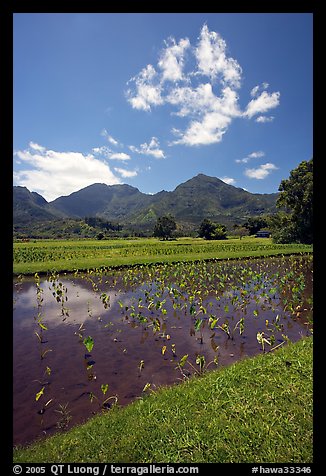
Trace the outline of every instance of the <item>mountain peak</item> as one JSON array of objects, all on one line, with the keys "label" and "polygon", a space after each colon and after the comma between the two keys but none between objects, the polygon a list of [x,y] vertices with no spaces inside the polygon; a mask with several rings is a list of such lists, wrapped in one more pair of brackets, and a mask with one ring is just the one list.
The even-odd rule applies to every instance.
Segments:
[{"label": "mountain peak", "polygon": [[107,185],[103,183],[95,183],[69,195],[60,197],[49,203],[43,202],[42,197],[29,191],[22,187],[15,187],[14,198],[14,203],[18,204],[18,210],[22,208],[26,195],[30,197],[29,201],[40,214],[40,207],[44,210],[59,213],[72,218],[99,217],[109,221],[119,222],[123,226],[131,226],[137,229],[151,227],[157,217],[170,213],[174,216],[179,223],[187,224],[194,229],[204,218],[208,218],[216,222],[226,224],[243,223],[248,217],[276,211],[276,205],[277,194],[253,194],[240,188],[227,184],[218,178],[199,173],[194,177],[177,186],[174,191],[167,192],[163,190],[153,195],[143,193],[133,186],[126,184]]}]

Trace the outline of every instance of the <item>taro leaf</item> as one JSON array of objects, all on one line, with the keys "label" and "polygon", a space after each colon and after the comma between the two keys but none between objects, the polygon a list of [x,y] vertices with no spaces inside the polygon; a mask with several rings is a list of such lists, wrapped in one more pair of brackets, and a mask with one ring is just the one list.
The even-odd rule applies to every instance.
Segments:
[{"label": "taro leaf", "polygon": [[180,367],[184,367],[185,364],[188,358],[188,354],[185,354],[180,360],[179,365]]},{"label": "taro leaf", "polygon": [[192,304],[191,303],[190,310],[190,314],[193,315],[196,313],[196,309],[194,305]]},{"label": "taro leaf", "polygon": [[217,351],[219,347],[216,343],[212,337],[210,341],[211,345],[211,346],[214,352],[216,352]]},{"label": "taro leaf", "polygon": [[204,356],[202,355],[198,355],[196,359],[196,364],[200,366],[200,368],[201,370],[204,366],[206,361]]},{"label": "taro leaf", "polygon": [[36,394],[35,399],[37,402],[40,398],[44,393],[44,391],[45,387],[41,387],[43,388]]},{"label": "taro leaf", "polygon": [[217,318],[216,318],[211,321],[211,325],[210,326],[212,330],[213,330],[219,319]]},{"label": "taro leaf", "polygon": [[94,342],[91,336],[89,336],[83,340],[83,344],[84,344],[88,352],[91,352],[93,348],[94,344]]},{"label": "taro leaf", "polygon": [[48,329],[45,325],[40,322],[38,322],[38,325],[44,330],[48,330]]},{"label": "taro leaf", "polygon": [[91,393],[90,391],[89,396],[91,403],[93,402],[93,401],[96,397],[94,393],[92,391]]},{"label": "taro leaf", "polygon": [[102,384],[101,387],[101,389],[104,396],[106,394],[109,387],[109,385],[107,384]]},{"label": "taro leaf", "polygon": [[146,383],[142,391],[142,392],[146,392],[149,388],[150,390],[151,384],[152,383]]}]

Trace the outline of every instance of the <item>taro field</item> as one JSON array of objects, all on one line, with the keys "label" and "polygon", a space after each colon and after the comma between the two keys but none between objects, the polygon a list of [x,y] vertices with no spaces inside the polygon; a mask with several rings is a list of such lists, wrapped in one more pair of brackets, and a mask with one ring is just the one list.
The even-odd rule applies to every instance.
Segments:
[{"label": "taro field", "polygon": [[160,387],[179,383],[190,378],[199,378],[204,373],[260,353],[272,352],[276,349],[313,333],[313,276],[312,255],[299,255],[229,261],[219,260],[142,265],[122,269],[110,268],[94,271],[76,271],[70,274],[52,272],[41,278],[37,273],[32,277],[18,276],[14,281],[13,291],[14,305],[13,326],[14,340],[14,444],[25,444],[84,421],[96,413],[109,411],[115,405],[124,405],[157,391]]}]

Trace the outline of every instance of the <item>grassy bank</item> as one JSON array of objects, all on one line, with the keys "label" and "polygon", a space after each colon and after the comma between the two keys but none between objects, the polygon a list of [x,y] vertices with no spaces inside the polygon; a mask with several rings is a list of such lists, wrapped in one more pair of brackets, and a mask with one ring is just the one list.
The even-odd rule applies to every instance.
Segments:
[{"label": "grassy bank", "polygon": [[124,408],[114,408],[105,414],[96,416],[85,424],[26,448],[14,450],[14,462],[121,462],[125,463],[168,462],[264,462],[307,463],[312,462],[312,338],[306,338],[267,354],[244,360],[225,368],[206,373],[205,375],[171,387],[162,389]]},{"label": "grassy bank", "polygon": [[173,241],[162,242],[156,239],[116,240],[98,240],[52,241],[42,240],[23,243],[15,243],[13,248],[14,256],[13,270],[14,274],[25,274],[44,273],[54,270],[58,272],[66,271],[94,269],[105,266],[107,267],[164,262],[188,261],[208,259],[218,259],[266,256],[281,254],[290,254],[304,252],[312,252],[312,246],[296,244],[275,244],[269,239],[263,239],[247,237],[240,240],[236,239],[213,241],[206,241],[202,239],[188,238],[183,238]]}]

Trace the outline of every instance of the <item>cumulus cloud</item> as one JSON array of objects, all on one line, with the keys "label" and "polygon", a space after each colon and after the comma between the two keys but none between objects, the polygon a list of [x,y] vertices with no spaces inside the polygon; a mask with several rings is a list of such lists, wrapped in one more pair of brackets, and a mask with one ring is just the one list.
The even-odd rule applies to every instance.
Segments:
[{"label": "cumulus cloud", "polygon": [[253,88],[252,89],[250,93],[251,97],[256,97],[260,91],[267,89],[269,87],[269,83],[265,82],[261,83],[263,84],[257,85]]},{"label": "cumulus cloud", "polygon": [[92,149],[92,151],[95,155],[99,155],[107,159],[111,160],[115,160],[126,161],[131,159],[130,155],[126,153],[122,152],[114,152],[109,148],[106,146],[102,146],[100,147],[96,147]]},{"label": "cumulus cloud", "polygon": [[255,120],[255,122],[261,123],[265,123],[272,122],[274,120],[274,116],[266,116],[260,115],[262,116],[258,116]]},{"label": "cumulus cloud", "polygon": [[114,167],[114,170],[118,173],[124,178],[131,178],[137,176],[137,172],[136,170],[132,171],[127,170],[122,168]]},{"label": "cumulus cloud", "polygon": [[112,145],[117,146],[121,144],[109,134],[108,133],[106,129],[103,129],[101,133],[101,135],[107,139]]},{"label": "cumulus cloud", "polygon": [[204,25],[201,30],[198,45],[195,49],[195,54],[198,64],[198,72],[209,77],[213,81],[220,77],[222,83],[236,88],[240,87],[241,79],[242,69],[236,60],[226,55],[226,43],[217,32],[209,31],[207,25]]},{"label": "cumulus cloud", "polygon": [[29,141],[29,147],[34,150],[40,152],[44,152],[45,150],[46,149],[42,146],[41,146],[38,144],[31,141],[30,143]]},{"label": "cumulus cloud", "polygon": [[167,42],[164,43],[168,46],[162,51],[158,65],[162,72],[162,81],[178,81],[184,79],[183,73],[184,59],[184,55],[186,50],[190,47],[190,43],[188,38],[179,40],[179,43],[176,43],[175,39],[171,37]]},{"label": "cumulus cloud", "polygon": [[244,173],[247,177],[262,180],[260,179],[265,179],[272,171],[277,169],[277,168],[274,164],[270,163],[266,163],[259,166],[258,168],[246,169]]},{"label": "cumulus cloud", "polygon": [[129,149],[133,152],[149,156],[153,156],[155,158],[159,159],[164,158],[166,157],[163,150],[160,148],[160,144],[157,138],[156,137],[152,137],[149,143],[149,144],[145,142],[146,143],[141,144],[139,148],[130,144]]},{"label": "cumulus cloud", "polygon": [[130,155],[123,152],[119,153],[114,153],[110,154],[109,159],[115,160],[119,160],[124,161],[129,160],[131,159]]},{"label": "cumulus cloud", "polygon": [[183,144],[189,146],[195,146],[213,144],[221,141],[224,133],[225,133],[227,128],[231,121],[231,118],[217,112],[211,112],[204,115],[203,119],[200,121],[192,121],[186,131],[182,132],[174,128],[174,133],[180,136],[179,140],[174,140],[173,144]]},{"label": "cumulus cloud", "polygon": [[132,78],[128,82],[135,83],[136,89],[136,94],[133,94],[131,89],[128,89],[126,93],[127,98],[133,108],[142,110],[147,111],[151,111],[151,106],[157,106],[163,104],[164,102],[163,98],[161,97],[162,87],[159,81],[158,74],[155,69],[152,65],[147,65],[138,75]]},{"label": "cumulus cloud", "polygon": [[256,151],[249,154],[245,157],[241,159],[236,159],[235,162],[238,163],[248,163],[251,159],[260,158],[264,157],[265,156],[265,152],[261,151]]},{"label": "cumulus cloud", "polygon": [[[158,61],[156,66],[149,64],[127,82],[128,88],[126,92],[126,97],[132,108],[151,112],[154,107],[166,105],[172,106],[171,115],[188,119],[188,123],[183,130],[173,126],[171,131],[178,136],[178,140],[170,141],[169,145],[183,144],[190,146],[206,145],[220,142],[234,118],[245,118],[249,119],[256,115],[264,113],[279,105],[280,92],[266,92],[269,84],[265,82],[252,88],[250,94],[252,98],[243,111],[240,109],[238,91],[241,87],[242,75],[242,69],[238,62],[228,54],[228,48],[226,42],[217,32],[209,30],[208,26],[204,24],[195,45],[191,45],[189,38],[183,38],[178,42],[172,36],[165,42],[165,46],[158,55]],[[257,122],[269,122],[266,120],[256,118]]]},{"label": "cumulus cloud", "polygon": [[75,191],[94,183],[104,183],[109,185],[121,183],[120,179],[116,177],[107,164],[102,161],[95,158],[93,154],[84,154],[80,152],[61,152],[47,149],[34,143],[30,143],[28,149],[15,151],[15,154],[22,162],[25,167],[18,171],[14,172],[14,181],[15,185],[25,186],[30,190],[40,193],[47,201],[51,201],[62,195],[67,195]]},{"label": "cumulus cloud", "polygon": [[227,184],[232,185],[234,185],[236,182],[237,181],[233,178],[229,177],[221,177],[221,180]]},{"label": "cumulus cloud", "polygon": [[280,92],[268,93],[267,91],[263,91],[257,98],[251,100],[248,104],[244,113],[244,116],[250,118],[257,114],[266,112],[269,110],[278,106],[280,102]]}]

